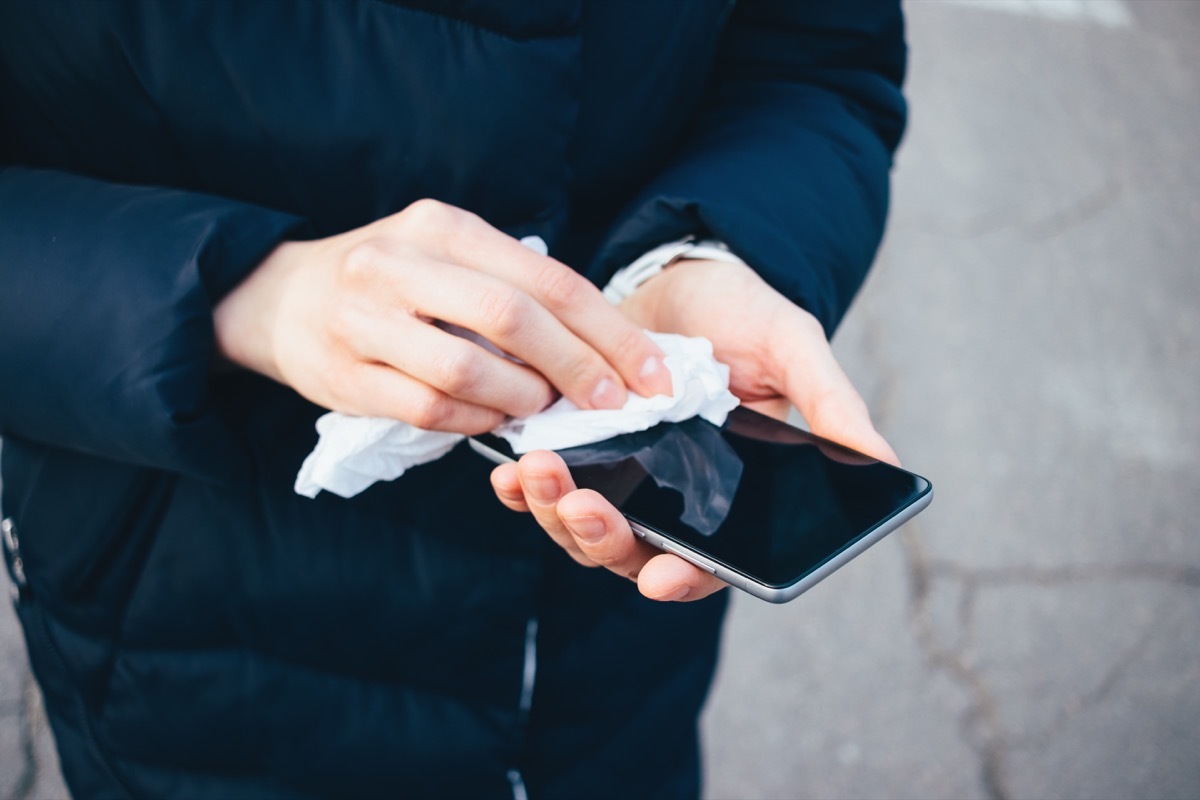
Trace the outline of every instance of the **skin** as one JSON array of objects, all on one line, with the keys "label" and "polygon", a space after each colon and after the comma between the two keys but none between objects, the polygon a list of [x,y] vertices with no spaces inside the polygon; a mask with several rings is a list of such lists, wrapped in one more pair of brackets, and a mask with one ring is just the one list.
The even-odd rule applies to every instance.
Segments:
[{"label": "skin", "polygon": [[[471,213],[425,199],[375,223],[326,239],[281,244],[213,310],[218,353],[226,360],[284,383],[320,406],[350,414],[396,418],[426,429],[474,434],[490,430],[509,416],[527,416],[547,406],[560,392],[582,408],[620,408],[630,390],[648,396],[672,391],[661,352],[642,332],[646,329],[709,337],[718,360],[731,367],[731,390],[752,408],[781,417],[794,403],[815,433],[895,464],[895,454],[873,427],[864,403],[835,360],[818,321],[769,287],[751,269],[735,264],[693,260],[672,267],[644,284],[617,309],[610,305],[596,288],[564,264],[532,252]],[[723,583],[676,556],[659,552],[635,537],[619,511],[593,491],[576,489],[561,457],[539,450],[492,472],[492,484],[499,501],[514,511],[531,513],[551,538],[582,565],[605,567],[636,582],[643,595],[657,600],[695,600],[722,588]],[[441,328],[436,321],[467,328],[523,362],[518,364]]]},{"label": "skin", "polygon": [[[350,414],[396,418],[425,429],[477,434],[492,429],[508,416],[526,416],[544,408],[561,392],[582,408],[620,408],[630,389],[645,396],[670,391],[670,377],[662,363],[662,354],[637,325],[611,307],[594,286],[564,264],[533,252],[472,214],[436,201],[424,200],[367,226],[325,239],[281,244],[213,310],[218,351],[226,360],[283,382],[320,406]],[[525,363],[520,365],[431,323],[434,319],[469,329]]]},{"label": "skin", "polygon": [[[730,367],[731,391],[753,409],[784,419],[793,403],[816,434],[896,465],[896,454],[872,425],[867,407],[835,359],[818,320],[790,302],[745,266],[721,262],[690,260],[676,264],[642,285],[621,307],[621,311],[647,329],[708,337],[713,343],[716,358]],[[534,451],[523,456],[518,463],[496,467],[491,476],[496,495],[509,509],[531,512],[546,532],[580,564],[607,568],[636,582],[641,593],[652,600],[672,601],[700,599],[724,587],[723,582],[674,555],[663,553],[634,536],[622,514],[592,490],[577,490],[562,459],[550,451]]]}]

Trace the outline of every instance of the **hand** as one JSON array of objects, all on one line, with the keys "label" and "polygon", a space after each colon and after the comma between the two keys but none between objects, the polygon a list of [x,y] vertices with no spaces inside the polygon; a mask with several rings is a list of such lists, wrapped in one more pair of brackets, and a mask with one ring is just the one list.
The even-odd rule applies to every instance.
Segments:
[{"label": "hand", "polygon": [[725,584],[713,575],[698,569],[677,556],[665,553],[634,536],[624,516],[597,492],[589,489],[577,490],[566,465],[558,454],[543,450],[524,454],[518,463],[499,466],[492,473],[493,488],[503,504],[514,511],[531,512],[541,526],[576,562],[589,567],[602,566],[637,583],[640,591],[649,598],[666,601],[699,599],[723,588]]},{"label": "hand", "polygon": [[[747,405],[778,417],[786,417],[789,405],[794,403],[815,433],[891,463],[899,463],[892,449],[873,427],[865,403],[836,362],[819,321],[768,286],[757,274],[742,265],[691,259],[670,268],[641,286],[620,308],[642,328],[710,338],[716,358],[730,367],[730,389]],[[542,451],[526,454],[519,463],[500,466],[492,474],[493,487],[503,503],[514,510],[532,512],[544,529],[580,564],[604,566],[636,581],[644,596],[661,600],[699,599],[722,587],[721,581],[676,556],[662,553],[634,536],[622,515],[596,492],[575,489],[564,462],[555,454]]]},{"label": "hand", "polygon": [[749,268],[739,264],[691,259],[675,265],[643,285],[620,308],[641,327],[693,336],[705,336],[713,342],[715,358],[730,367],[730,390],[750,407],[784,420],[791,404],[797,408],[814,433],[890,463],[899,463],[894,451],[873,427],[867,406],[837,362],[819,320],[778,293]]},{"label": "hand", "polygon": [[[214,311],[218,348],[223,357],[288,385],[320,406],[354,415],[390,417],[422,428],[473,434],[492,429],[508,416],[527,416],[547,406],[559,391],[582,408],[620,408],[628,388],[646,396],[670,391],[670,378],[659,350],[632,321],[610,306],[595,287],[560,262],[537,254],[469,212],[427,199],[374,223],[324,240],[282,243]],[[525,363],[516,363],[437,326],[438,321],[468,329]]]}]

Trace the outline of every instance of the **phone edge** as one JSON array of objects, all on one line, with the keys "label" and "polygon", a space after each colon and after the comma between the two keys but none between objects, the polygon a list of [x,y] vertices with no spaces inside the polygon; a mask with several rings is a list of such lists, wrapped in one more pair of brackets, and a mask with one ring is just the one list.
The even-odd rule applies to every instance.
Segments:
[{"label": "phone edge", "polygon": [[923,477],[928,486],[927,490],[911,503],[874,529],[797,582],[785,587],[771,587],[747,579],[746,591],[771,603],[783,603],[794,599],[810,589],[860,555],[870,547],[911,520],[932,502],[934,490],[932,484]]},{"label": "phone edge", "polygon": [[[794,599],[813,587],[861,554],[870,547],[911,520],[931,503],[934,492],[932,483],[922,476],[908,472],[926,483],[927,489],[915,500],[797,582],[783,587],[768,586],[716,562],[684,543],[671,538],[643,525],[623,514],[635,535],[658,549],[675,555],[712,574],[731,586],[773,604],[782,604]],[[515,460],[470,436],[467,441],[473,450],[497,464],[514,463]]]},{"label": "phone edge", "polygon": [[794,583],[783,587],[768,586],[714,561],[685,543],[675,540],[626,517],[634,533],[656,548],[675,555],[712,574],[731,586],[773,604],[783,604],[801,595],[864,552],[868,548],[907,523],[931,503],[933,495],[933,485],[926,480],[927,490],[907,506],[810,573]]}]

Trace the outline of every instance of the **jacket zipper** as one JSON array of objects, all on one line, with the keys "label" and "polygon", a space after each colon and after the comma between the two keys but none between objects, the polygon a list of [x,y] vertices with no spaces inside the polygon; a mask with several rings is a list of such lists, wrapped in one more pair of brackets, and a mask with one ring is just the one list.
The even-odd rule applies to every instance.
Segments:
[{"label": "jacket zipper", "polygon": [[[14,586],[14,604],[25,608],[31,616],[29,628],[31,634],[36,635],[56,663],[62,676],[69,682],[71,673],[65,659],[50,635],[43,608],[32,599],[15,523],[11,517],[0,520],[0,531],[3,549],[7,553],[9,570]],[[79,716],[79,726],[94,759],[108,778],[128,797],[134,796],[125,783],[116,774],[112,766],[105,757],[94,734],[85,701],[74,687],[69,687],[70,692]]]},{"label": "jacket zipper", "polygon": [[[537,644],[538,618],[535,616],[528,619],[526,627],[521,692],[519,702],[519,724],[522,735],[522,740],[526,738],[536,681],[537,661]],[[508,771],[507,776],[511,786],[514,800],[528,800],[528,793],[521,772],[517,767]]]}]

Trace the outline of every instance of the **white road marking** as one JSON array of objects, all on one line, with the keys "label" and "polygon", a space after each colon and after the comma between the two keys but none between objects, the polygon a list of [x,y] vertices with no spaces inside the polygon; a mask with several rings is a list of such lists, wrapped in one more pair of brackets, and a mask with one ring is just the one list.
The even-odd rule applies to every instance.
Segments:
[{"label": "white road marking", "polygon": [[944,2],[972,8],[998,11],[1061,21],[1091,23],[1110,28],[1130,27],[1133,23],[1133,16],[1124,0],[941,0]]}]

